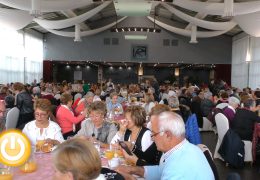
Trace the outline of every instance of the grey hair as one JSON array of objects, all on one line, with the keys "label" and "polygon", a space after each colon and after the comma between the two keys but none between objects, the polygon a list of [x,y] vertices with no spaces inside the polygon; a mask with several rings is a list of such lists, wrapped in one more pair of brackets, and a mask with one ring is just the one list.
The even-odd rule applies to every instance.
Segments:
[{"label": "grey hair", "polygon": [[175,96],[171,96],[170,98],[169,96],[168,103],[171,108],[178,108],[179,106],[179,101],[177,97]]},{"label": "grey hair", "polygon": [[212,97],[212,93],[210,92],[205,92],[204,95],[205,100],[206,99],[210,99]]},{"label": "grey hair", "polygon": [[92,97],[94,97],[96,95],[92,92],[90,91],[86,93],[85,98]]},{"label": "grey hair", "polygon": [[185,136],[185,125],[183,120],[181,116],[176,113],[168,111],[166,112],[161,112],[163,113],[159,114],[158,121],[159,130],[160,132],[169,131],[176,137],[179,138],[184,138]]},{"label": "grey hair", "polygon": [[230,98],[229,96],[228,103],[231,105],[239,105],[240,104],[240,100],[237,98],[233,96],[231,96]]}]

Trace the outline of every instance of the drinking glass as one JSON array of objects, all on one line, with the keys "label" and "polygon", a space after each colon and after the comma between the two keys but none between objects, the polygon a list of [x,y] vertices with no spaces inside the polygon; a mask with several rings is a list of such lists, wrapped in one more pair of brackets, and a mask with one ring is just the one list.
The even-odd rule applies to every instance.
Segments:
[{"label": "drinking glass", "polygon": [[100,142],[96,141],[94,141],[93,144],[95,148],[96,148],[100,155]]},{"label": "drinking glass", "polygon": [[20,167],[20,170],[25,173],[29,173],[33,172],[37,170],[37,165],[34,153],[32,152],[28,160],[25,164]]}]

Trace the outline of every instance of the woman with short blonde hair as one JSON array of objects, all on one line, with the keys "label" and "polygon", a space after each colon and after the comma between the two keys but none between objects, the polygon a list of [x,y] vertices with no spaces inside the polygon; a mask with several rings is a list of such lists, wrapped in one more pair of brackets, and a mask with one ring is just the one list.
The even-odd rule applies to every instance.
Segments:
[{"label": "woman with short blonde hair", "polygon": [[78,138],[67,140],[67,141],[59,145],[57,149],[54,151],[54,155],[53,159],[55,170],[56,171],[53,178],[55,180],[61,180],[59,179],[68,180],[85,180],[102,179],[102,176],[100,176],[101,168],[101,162],[99,154],[93,145],[89,142]]}]

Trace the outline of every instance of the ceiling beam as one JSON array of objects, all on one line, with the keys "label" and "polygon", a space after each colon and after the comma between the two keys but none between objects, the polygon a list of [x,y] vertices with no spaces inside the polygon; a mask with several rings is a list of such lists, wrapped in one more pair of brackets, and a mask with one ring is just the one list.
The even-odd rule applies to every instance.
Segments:
[{"label": "ceiling beam", "polygon": [[[71,10],[66,10],[68,11],[61,11],[61,13],[65,15],[65,16],[69,18],[75,17],[78,15]],[[87,30],[91,29],[88,27],[90,26],[88,26],[83,22],[81,23],[80,24],[80,29],[84,31]]]}]

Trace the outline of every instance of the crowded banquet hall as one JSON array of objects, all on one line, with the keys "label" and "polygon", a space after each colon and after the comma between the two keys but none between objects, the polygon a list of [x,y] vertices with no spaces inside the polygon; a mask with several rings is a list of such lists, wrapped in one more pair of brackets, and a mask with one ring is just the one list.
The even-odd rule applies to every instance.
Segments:
[{"label": "crowded banquet hall", "polygon": [[0,180],[162,180],[260,180],[260,15],[260,0],[0,0]]}]

